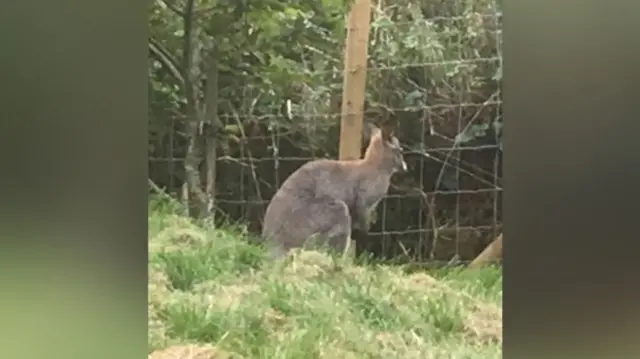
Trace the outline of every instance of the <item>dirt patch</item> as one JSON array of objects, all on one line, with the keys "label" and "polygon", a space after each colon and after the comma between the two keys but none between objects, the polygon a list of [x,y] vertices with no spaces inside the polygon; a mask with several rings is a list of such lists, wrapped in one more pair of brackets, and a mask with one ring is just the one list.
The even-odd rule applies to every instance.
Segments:
[{"label": "dirt patch", "polygon": [[440,288],[438,280],[431,276],[425,273],[414,273],[405,277],[399,276],[397,282],[401,282],[406,288],[410,288],[417,291],[431,290]]},{"label": "dirt patch", "polygon": [[464,321],[465,333],[476,340],[495,342],[502,343],[502,311],[500,307],[490,303],[486,303],[471,296],[465,292],[451,287],[445,283],[427,274],[421,273],[414,273],[404,278],[399,277],[397,285],[409,290],[422,292],[429,291],[439,291],[468,304]]},{"label": "dirt patch", "polygon": [[286,265],[283,269],[283,273],[287,279],[298,281],[305,279],[310,279],[331,271],[335,268],[335,265],[332,258],[320,252],[303,250],[292,250],[286,259]]},{"label": "dirt patch", "polygon": [[149,239],[149,252],[156,252],[179,251],[186,247],[199,244],[206,241],[206,233],[192,223],[185,219],[177,216],[168,219],[168,223],[164,229]]},{"label": "dirt patch", "polygon": [[338,346],[327,346],[319,349],[319,357],[322,359],[334,359],[338,358],[343,359],[357,359],[362,358],[362,355],[358,355],[358,354],[352,351],[342,348]]},{"label": "dirt patch", "polygon": [[253,284],[231,284],[223,285],[213,282],[206,282],[198,284],[194,288],[194,292],[204,295],[207,299],[218,307],[228,308],[232,308],[238,305],[242,300],[246,296],[256,292],[259,289],[257,285]]},{"label": "dirt patch", "polygon": [[242,358],[236,354],[225,352],[211,345],[201,345],[189,344],[187,345],[178,345],[154,351],[149,355],[148,359],[238,359]]},{"label": "dirt patch", "polygon": [[167,275],[163,272],[158,270],[150,269],[148,276],[148,305],[156,305],[164,301],[170,294],[171,289],[170,286],[170,282]]},{"label": "dirt patch", "polygon": [[262,319],[264,326],[269,329],[271,333],[278,335],[284,328],[288,323],[288,318],[282,313],[276,309],[272,308],[268,308],[263,314]]},{"label": "dirt patch", "polygon": [[482,341],[496,342],[501,343],[502,341],[502,310],[494,305],[484,303],[476,305],[467,315],[464,323],[466,332],[469,336]]},{"label": "dirt patch", "polygon": [[148,315],[149,315],[148,326],[148,344],[153,348],[166,346],[169,342],[168,330],[164,322],[158,319],[156,313],[150,309]]}]

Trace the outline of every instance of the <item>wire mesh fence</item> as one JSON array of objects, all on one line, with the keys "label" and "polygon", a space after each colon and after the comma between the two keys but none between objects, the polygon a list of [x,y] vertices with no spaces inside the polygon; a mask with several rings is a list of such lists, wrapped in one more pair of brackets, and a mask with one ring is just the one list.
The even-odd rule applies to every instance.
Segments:
[{"label": "wire mesh fence", "polygon": [[[388,194],[378,206],[371,230],[365,241],[358,241],[358,251],[371,252],[382,258],[400,258],[418,262],[433,261],[470,260],[501,232],[502,159],[501,30],[501,14],[491,1],[488,12],[461,10],[462,14],[451,16],[414,16],[410,19],[394,16],[392,11],[378,4],[373,13],[364,118],[374,121],[381,117],[394,120],[398,125],[398,136],[403,145],[409,172],[395,176]],[[246,223],[251,232],[259,233],[263,213],[269,200],[287,176],[304,163],[317,158],[337,158],[342,80],[342,59],[322,53],[301,75],[306,81],[292,85],[289,98],[293,104],[288,115],[280,102],[256,111],[252,106],[237,107],[218,116],[225,132],[217,138],[215,207],[218,219]],[[176,194],[185,180],[184,169],[186,139],[182,129],[185,115],[173,112],[163,124],[158,146],[151,151],[149,159],[150,179]]]}]

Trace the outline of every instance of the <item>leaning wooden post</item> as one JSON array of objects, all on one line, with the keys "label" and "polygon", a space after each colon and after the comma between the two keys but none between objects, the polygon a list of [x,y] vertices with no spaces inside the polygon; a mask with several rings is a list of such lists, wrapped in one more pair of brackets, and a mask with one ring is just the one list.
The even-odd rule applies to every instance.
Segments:
[{"label": "leaning wooden post", "polygon": [[479,268],[484,266],[490,263],[495,262],[502,258],[502,232],[498,237],[483,250],[468,266],[470,268]]}]

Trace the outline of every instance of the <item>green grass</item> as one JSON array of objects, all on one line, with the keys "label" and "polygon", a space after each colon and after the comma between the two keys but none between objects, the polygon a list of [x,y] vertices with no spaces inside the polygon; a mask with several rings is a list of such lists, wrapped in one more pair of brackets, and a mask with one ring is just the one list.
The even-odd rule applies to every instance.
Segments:
[{"label": "green grass", "polygon": [[[154,358],[168,357],[168,352],[186,351],[187,345],[203,352],[216,350],[216,358],[262,358],[266,359],[363,358],[438,358],[449,359],[501,357],[501,326],[502,277],[499,269],[441,271],[406,274],[401,267],[377,265],[357,266],[350,263],[336,261],[328,255],[317,252],[301,252],[292,254],[287,261],[276,263],[269,261],[261,248],[248,243],[240,228],[206,229],[179,215],[171,208],[155,204],[150,208],[149,223],[149,352],[170,347],[167,352],[157,351]],[[183,353],[181,358],[191,358]]]}]

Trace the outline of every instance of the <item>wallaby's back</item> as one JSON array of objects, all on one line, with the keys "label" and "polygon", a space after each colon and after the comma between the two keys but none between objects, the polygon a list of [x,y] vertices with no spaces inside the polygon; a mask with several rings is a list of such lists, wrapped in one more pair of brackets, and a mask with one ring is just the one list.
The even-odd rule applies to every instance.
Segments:
[{"label": "wallaby's back", "polygon": [[292,248],[304,246],[309,238],[315,235],[334,250],[343,251],[350,237],[352,225],[364,231],[368,230],[368,213],[382,198],[387,192],[392,174],[406,168],[397,139],[389,133],[378,130],[370,139],[364,159],[349,161],[322,159],[309,162],[303,165],[285,180],[270,202],[265,213],[262,235],[276,245],[278,256]]}]

